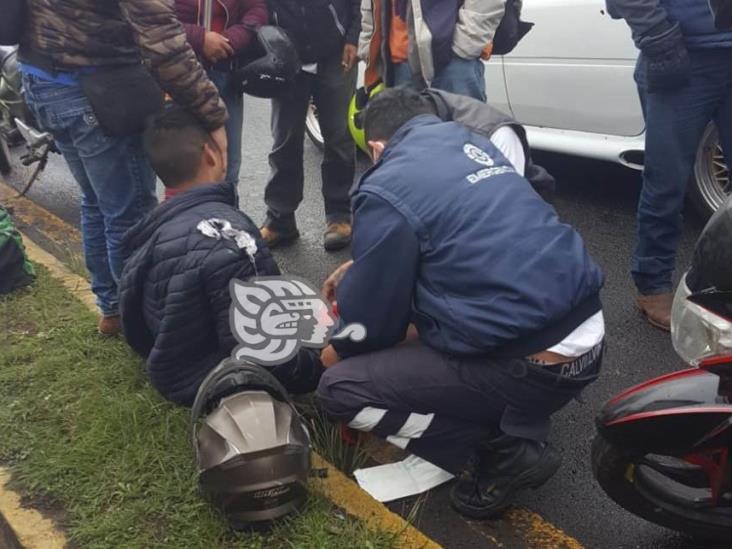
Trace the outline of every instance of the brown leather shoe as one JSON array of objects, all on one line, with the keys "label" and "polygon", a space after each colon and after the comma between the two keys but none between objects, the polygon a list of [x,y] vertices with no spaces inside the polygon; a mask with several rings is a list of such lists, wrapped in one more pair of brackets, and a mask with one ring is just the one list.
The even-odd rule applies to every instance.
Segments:
[{"label": "brown leather shoe", "polygon": [[289,231],[278,231],[266,226],[264,226],[260,228],[260,233],[262,238],[269,248],[272,249],[284,244],[290,243],[299,238],[300,234],[296,227]]},{"label": "brown leather shoe", "polygon": [[102,316],[98,324],[98,331],[101,335],[110,337],[119,335],[122,331],[120,316],[118,315],[113,315],[109,316]]},{"label": "brown leather shoe", "polygon": [[324,234],[324,247],[326,251],[336,251],[344,248],[351,243],[352,235],[352,228],[350,223],[340,222],[342,223],[329,223]]},{"label": "brown leather shoe", "polygon": [[673,296],[672,292],[652,295],[638,295],[636,303],[641,312],[646,318],[651,325],[666,331],[670,331],[671,315]]}]

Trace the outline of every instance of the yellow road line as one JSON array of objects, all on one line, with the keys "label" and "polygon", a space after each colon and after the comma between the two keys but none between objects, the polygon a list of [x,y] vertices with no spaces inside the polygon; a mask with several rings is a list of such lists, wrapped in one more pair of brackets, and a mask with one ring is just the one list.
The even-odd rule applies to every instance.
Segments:
[{"label": "yellow road line", "polygon": [[62,549],[66,544],[64,535],[56,529],[52,521],[42,516],[38,511],[23,507],[21,503],[21,497],[6,486],[10,479],[10,474],[7,470],[0,468],[0,513],[13,530],[19,541],[25,549]]},{"label": "yellow road line", "polygon": [[517,529],[525,540],[528,547],[532,548],[553,549],[584,549],[581,543],[558,528],[545,520],[539,514],[523,509],[512,509],[507,513],[505,518]]},{"label": "yellow road line", "polygon": [[327,469],[329,475],[321,481],[314,481],[314,486],[336,505],[352,515],[357,517],[375,529],[400,534],[400,547],[411,548],[437,549],[441,546],[410,525],[400,516],[391,512],[382,504],[378,502],[365,492],[353,481],[317,454],[313,453],[313,465],[317,468]]}]

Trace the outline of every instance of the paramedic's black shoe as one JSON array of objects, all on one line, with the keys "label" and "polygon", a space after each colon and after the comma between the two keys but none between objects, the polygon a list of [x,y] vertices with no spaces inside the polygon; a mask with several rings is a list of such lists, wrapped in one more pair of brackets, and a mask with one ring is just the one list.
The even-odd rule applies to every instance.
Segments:
[{"label": "paramedic's black shoe", "polygon": [[488,442],[480,452],[478,459],[473,459],[451,490],[451,504],[461,514],[474,519],[496,518],[502,514],[508,506],[516,493],[525,488],[539,488],[555,474],[561,464],[561,456],[547,444],[503,435]]}]

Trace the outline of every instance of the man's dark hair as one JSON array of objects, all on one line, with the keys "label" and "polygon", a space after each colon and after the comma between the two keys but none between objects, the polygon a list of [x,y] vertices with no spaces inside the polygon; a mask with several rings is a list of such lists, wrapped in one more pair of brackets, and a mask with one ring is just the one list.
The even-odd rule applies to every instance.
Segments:
[{"label": "man's dark hair", "polygon": [[436,114],[429,100],[412,88],[406,87],[388,88],[370,99],[364,112],[362,121],[365,135],[367,141],[387,141],[392,138],[399,128],[415,117],[424,114]]},{"label": "man's dark hair", "polygon": [[203,153],[203,146],[207,143],[214,147],[218,147],[209,134],[192,114],[181,107],[171,104],[148,120],[144,136],[144,146],[151,165],[166,187],[173,188],[193,179],[198,173]]}]

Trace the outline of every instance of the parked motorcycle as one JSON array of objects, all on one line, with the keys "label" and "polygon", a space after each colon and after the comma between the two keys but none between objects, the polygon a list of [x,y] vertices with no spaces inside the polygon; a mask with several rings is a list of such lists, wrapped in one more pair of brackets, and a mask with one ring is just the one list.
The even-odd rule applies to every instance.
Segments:
[{"label": "parked motorcycle", "polygon": [[34,166],[19,196],[25,195],[46,165],[50,151],[55,153],[55,146],[51,134],[36,129],[32,115],[22,97],[21,78],[17,57],[17,47],[0,47],[0,174],[6,175],[13,169],[10,160],[10,148],[23,145],[25,149],[20,158],[23,165]]},{"label": "parked motorcycle", "polygon": [[593,444],[592,455],[593,473],[604,491],[621,506],[635,514],[657,524],[697,537],[732,541],[732,197],[710,220],[697,243],[691,268],[682,281],[675,297],[672,316],[672,340],[677,353],[694,368],[671,373],[628,389],[612,399],[604,406],[597,419],[598,434]]}]

